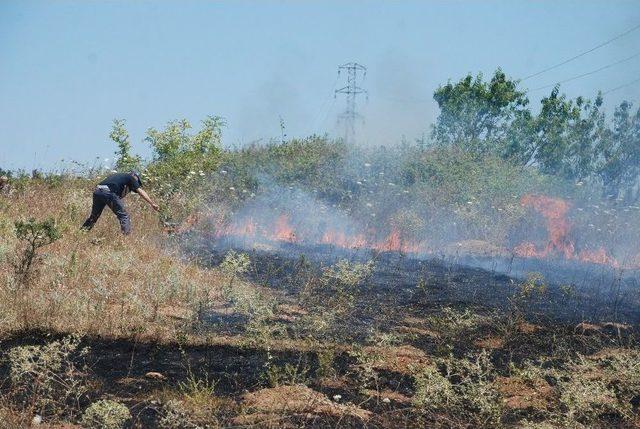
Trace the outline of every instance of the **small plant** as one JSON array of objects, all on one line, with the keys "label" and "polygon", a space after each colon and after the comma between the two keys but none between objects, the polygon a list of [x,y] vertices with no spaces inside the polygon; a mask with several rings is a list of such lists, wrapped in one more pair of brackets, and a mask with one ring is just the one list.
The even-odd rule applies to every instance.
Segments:
[{"label": "small plant", "polygon": [[370,335],[367,340],[373,345],[380,347],[385,347],[401,345],[404,341],[404,335],[392,332],[382,332],[376,331]]},{"label": "small plant", "polygon": [[17,259],[14,265],[15,274],[19,281],[24,283],[31,277],[34,264],[37,258],[37,251],[41,248],[50,244],[61,238],[61,233],[56,224],[55,220],[50,218],[40,222],[32,218],[25,220],[20,220],[15,222],[15,232],[18,239],[24,244],[22,253]]},{"label": "small plant", "polygon": [[291,363],[286,363],[283,365],[278,365],[274,362],[274,358],[267,346],[267,353],[266,360],[264,364],[264,370],[262,377],[265,383],[270,387],[276,387],[284,385],[292,385],[301,384],[306,385],[308,381],[309,366],[308,365],[305,357],[301,355],[295,365]]},{"label": "small plant", "polygon": [[413,399],[414,405],[424,412],[433,412],[447,408],[450,402],[456,401],[456,395],[452,383],[433,366],[425,366],[417,370],[414,376],[415,384],[415,394]]},{"label": "small plant", "polygon": [[215,391],[216,382],[208,380],[210,379],[206,375],[204,379],[195,377],[189,365],[188,370],[188,376],[186,381],[178,383],[178,387],[181,394],[187,397],[191,400],[195,402],[206,400],[214,395]]},{"label": "small plant", "polygon": [[541,273],[536,272],[532,272],[527,274],[525,281],[521,283],[519,289],[518,293],[520,298],[526,300],[535,298],[535,297],[544,295],[547,287],[544,277]]},{"label": "small plant", "polygon": [[200,427],[197,424],[193,422],[189,414],[189,412],[181,401],[177,400],[170,400],[163,404],[163,414],[158,423],[158,426],[163,429],[195,429]]},{"label": "small plant", "polygon": [[125,121],[122,119],[114,119],[113,123],[112,130],[109,136],[113,142],[115,142],[119,149],[115,152],[116,162],[115,166],[118,171],[127,171],[139,168],[142,160],[137,156],[131,155],[131,146],[129,134],[125,127]]},{"label": "small plant", "polygon": [[355,377],[357,380],[359,390],[364,394],[365,390],[372,389],[379,391],[379,375],[376,368],[384,358],[377,353],[373,353],[358,346],[349,354],[356,359],[356,363],[353,368]]},{"label": "small plant", "polygon": [[364,264],[360,263],[352,263],[346,260],[341,260],[331,267],[325,268],[322,275],[321,284],[324,288],[321,292],[322,296],[328,298],[327,304],[331,307],[344,312],[348,311],[353,305],[355,301],[359,286],[372,274],[374,265],[372,260]]},{"label": "small plant", "polygon": [[232,289],[233,283],[236,277],[247,272],[250,266],[250,257],[244,253],[238,253],[234,251],[229,251],[221,263],[220,268],[223,272],[230,276],[229,284],[225,286],[225,290],[227,293]]},{"label": "small plant", "polygon": [[84,396],[88,390],[88,383],[85,368],[78,366],[78,361],[83,359],[89,352],[88,348],[80,349],[80,340],[75,335],[40,346],[21,346],[10,349],[8,353],[8,359],[10,366],[10,379],[16,390],[16,394],[23,398],[29,407],[36,410],[41,415],[59,415],[65,413],[71,413],[79,407],[79,402]]},{"label": "small plant", "polygon": [[502,405],[499,395],[492,385],[493,373],[493,367],[485,350],[484,351],[474,358],[466,359],[458,359],[451,356],[438,360],[435,365],[426,366],[417,369],[414,376],[415,382],[415,388],[414,405],[418,412],[434,418],[441,414],[455,417],[471,427],[486,428],[496,428],[501,426]]},{"label": "small plant", "polygon": [[110,400],[100,400],[91,404],[85,411],[82,417],[81,422],[82,426],[93,429],[119,429],[123,428],[127,421],[131,419],[131,415],[129,409],[124,405],[118,402]]},{"label": "small plant", "polygon": [[449,307],[443,307],[439,314],[435,314],[427,317],[426,320],[429,327],[438,333],[437,343],[438,347],[437,351],[441,355],[446,356],[452,351],[453,343],[484,324],[491,322],[494,318],[490,316],[486,316],[475,313],[469,309],[459,310]]},{"label": "small plant", "polygon": [[267,385],[271,387],[276,387],[286,385],[306,384],[308,380],[308,367],[306,366],[294,365],[290,363],[287,363],[281,366],[279,365],[268,365],[264,374],[264,378]]},{"label": "small plant", "polygon": [[336,355],[336,351],[332,348],[328,348],[317,351],[318,368],[315,375],[319,378],[332,377],[336,375],[336,371],[334,367],[334,362]]},{"label": "small plant", "polygon": [[513,297],[510,298],[512,309],[516,317],[522,317],[525,310],[528,305],[543,297],[547,290],[547,284],[543,275],[537,272],[529,272],[524,281],[517,285],[517,289]]}]

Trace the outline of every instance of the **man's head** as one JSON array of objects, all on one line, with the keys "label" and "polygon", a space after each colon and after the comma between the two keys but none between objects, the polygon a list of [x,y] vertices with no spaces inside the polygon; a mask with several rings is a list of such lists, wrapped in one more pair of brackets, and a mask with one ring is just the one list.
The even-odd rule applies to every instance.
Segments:
[{"label": "man's head", "polygon": [[142,185],[141,177],[139,172],[135,170],[133,170],[129,173],[133,176],[134,176],[140,185],[141,187]]}]

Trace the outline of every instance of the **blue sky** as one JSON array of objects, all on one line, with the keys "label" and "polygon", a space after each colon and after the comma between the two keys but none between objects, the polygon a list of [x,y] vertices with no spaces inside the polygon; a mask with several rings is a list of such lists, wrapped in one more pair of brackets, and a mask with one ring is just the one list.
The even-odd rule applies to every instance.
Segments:
[{"label": "blue sky", "polygon": [[[195,125],[208,114],[226,117],[225,145],[239,145],[280,136],[279,117],[283,118],[288,136],[303,136],[312,133],[337,133],[336,116],[344,107],[344,98],[333,99],[333,89],[343,85],[337,78],[337,65],[354,60],[369,68],[362,86],[369,90],[369,100],[358,100],[366,122],[358,129],[358,139],[364,144],[394,144],[403,136],[412,140],[428,130],[438,111],[431,97],[434,89],[449,79],[457,80],[468,72],[490,75],[499,65],[511,77],[519,78],[548,67],[600,43],[640,23],[640,1],[628,1],[284,1],[14,1],[0,1],[0,168],[59,168],[61,159],[91,163],[97,158],[112,158],[114,148],[108,138],[112,118],[125,118],[136,152],[150,156],[143,140],[147,127],[161,127],[170,119],[187,118]],[[554,70],[523,82],[524,87],[535,88],[593,70],[640,52],[640,29],[606,46]],[[561,86],[570,97],[581,95],[593,97],[599,88],[605,91],[640,77],[640,57]],[[605,105],[609,112],[623,99],[640,103],[640,82],[605,96]],[[534,105],[550,90],[531,92]]]}]

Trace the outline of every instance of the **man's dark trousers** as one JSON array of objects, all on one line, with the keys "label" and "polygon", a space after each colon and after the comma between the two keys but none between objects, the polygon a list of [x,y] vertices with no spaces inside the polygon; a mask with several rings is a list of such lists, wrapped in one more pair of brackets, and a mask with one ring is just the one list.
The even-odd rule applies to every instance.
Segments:
[{"label": "man's dark trousers", "polygon": [[93,201],[91,213],[81,228],[90,230],[98,220],[105,206],[108,206],[115,214],[119,220],[122,231],[125,235],[131,233],[131,225],[129,216],[120,197],[112,192],[99,189],[93,192]]}]

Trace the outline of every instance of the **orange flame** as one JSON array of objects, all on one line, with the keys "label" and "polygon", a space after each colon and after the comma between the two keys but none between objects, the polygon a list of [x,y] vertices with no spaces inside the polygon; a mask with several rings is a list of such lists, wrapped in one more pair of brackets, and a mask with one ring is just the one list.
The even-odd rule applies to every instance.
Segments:
[{"label": "orange flame", "polygon": [[524,195],[521,200],[521,204],[526,207],[531,207],[545,218],[548,238],[546,246],[539,251],[532,242],[522,242],[514,248],[514,254],[523,257],[533,257],[542,258],[555,255],[560,255],[567,259],[574,259],[586,262],[601,264],[607,264],[617,267],[618,263],[613,257],[609,256],[604,248],[600,248],[596,251],[585,249],[576,254],[574,242],[570,238],[571,224],[566,217],[571,205],[563,199],[539,195]]},{"label": "orange flame", "polygon": [[536,250],[536,254],[543,257],[555,253],[562,253],[566,259],[572,259],[575,251],[573,243],[568,236],[571,229],[571,223],[565,218],[570,206],[567,201],[557,198],[540,195],[525,195],[521,200],[521,204],[526,207],[531,207],[543,216],[546,221],[548,236],[548,242],[544,250],[540,252]]},{"label": "orange flame", "polygon": [[394,227],[386,238],[382,241],[373,244],[369,247],[379,251],[389,251],[405,253],[415,253],[419,252],[422,246],[420,244],[414,243],[402,238],[400,231]]},{"label": "orange flame", "polygon": [[293,242],[297,241],[296,235],[293,229],[290,225],[288,216],[282,213],[278,218],[275,225],[275,229],[272,238],[276,240],[282,241]]},{"label": "orange flame", "polygon": [[619,266],[618,262],[613,258],[609,256],[604,248],[601,247],[597,250],[582,250],[579,254],[579,258],[581,261],[594,263],[597,264],[604,264],[611,265],[615,267]]},{"label": "orange flame", "polygon": [[341,231],[330,230],[326,230],[323,235],[321,239],[321,243],[343,248],[354,249],[365,247],[367,245],[367,241],[363,235],[358,234],[354,236],[348,236],[345,232]]},{"label": "orange flame", "polygon": [[[390,233],[383,241],[369,241],[364,234],[356,233],[348,233],[343,230],[329,228],[323,231],[319,243],[346,249],[370,248],[375,250],[407,253],[426,252],[428,248],[422,243],[415,243],[402,238],[402,235],[398,229],[392,228]],[[289,217],[285,214],[280,214],[272,228],[261,227],[250,218],[238,224],[233,224],[217,228],[216,238],[233,235],[250,238],[262,238],[273,241],[281,241],[293,243],[305,241],[299,236],[289,222]],[[376,235],[375,231],[370,231],[372,237]]]}]

